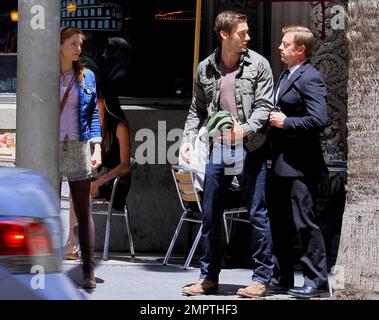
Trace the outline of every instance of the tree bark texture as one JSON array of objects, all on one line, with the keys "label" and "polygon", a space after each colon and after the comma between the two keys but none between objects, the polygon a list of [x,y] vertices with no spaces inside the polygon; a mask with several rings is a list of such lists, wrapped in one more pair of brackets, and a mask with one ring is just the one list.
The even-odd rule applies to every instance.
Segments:
[{"label": "tree bark texture", "polygon": [[341,236],[337,262],[335,269],[334,290],[334,297],[338,299],[379,299],[379,151],[379,29],[379,2],[375,0],[351,0],[348,4],[347,20],[348,24],[347,37],[349,45],[348,90],[348,161],[347,200],[343,220]]}]

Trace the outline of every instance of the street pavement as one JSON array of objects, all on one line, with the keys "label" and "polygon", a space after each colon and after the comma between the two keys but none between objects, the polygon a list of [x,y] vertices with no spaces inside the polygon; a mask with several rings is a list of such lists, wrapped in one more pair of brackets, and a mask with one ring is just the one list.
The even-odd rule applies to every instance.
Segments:
[{"label": "street pavement", "polygon": [[[220,275],[220,280],[219,289],[216,294],[196,297],[189,297],[181,295],[181,288],[196,281],[199,276],[199,271],[198,264],[185,270],[182,267],[184,260],[175,257],[170,259],[170,264],[166,266],[162,266],[163,256],[151,256],[140,255],[136,257],[134,262],[124,253],[111,253],[108,261],[101,260],[101,253],[97,253],[96,258],[95,276],[98,287],[94,290],[85,290],[80,288],[81,276],[81,267],[79,262],[64,260],[64,271],[88,300],[186,300],[190,301],[197,300],[247,300],[236,295],[238,288],[243,287],[249,284],[251,277],[251,270],[247,269],[223,269]],[[297,300],[287,295],[271,295],[258,300]],[[295,278],[295,286],[302,286],[302,277],[298,271]],[[327,299],[326,296],[320,299]]]}]

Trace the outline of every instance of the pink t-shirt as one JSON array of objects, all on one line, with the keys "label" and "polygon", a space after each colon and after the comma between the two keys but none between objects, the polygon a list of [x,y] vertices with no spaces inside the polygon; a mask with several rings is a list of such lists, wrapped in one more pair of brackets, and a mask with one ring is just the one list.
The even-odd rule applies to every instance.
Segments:
[{"label": "pink t-shirt", "polygon": [[[63,141],[66,136],[68,136],[69,140],[79,140],[80,134],[79,129],[79,125],[78,98],[78,90],[76,85],[74,84],[71,89],[69,93],[68,98],[62,113],[60,117],[60,141]],[[74,70],[66,75],[65,82],[63,74],[61,75],[60,82],[60,98],[62,99],[69,84],[71,79],[74,75]]]},{"label": "pink t-shirt", "polygon": [[224,111],[229,111],[233,116],[237,118],[237,109],[235,97],[235,79],[239,69],[239,65],[238,63],[231,68],[227,67],[221,59],[218,67],[219,67],[221,74],[221,79],[220,96],[219,101],[220,109]]}]

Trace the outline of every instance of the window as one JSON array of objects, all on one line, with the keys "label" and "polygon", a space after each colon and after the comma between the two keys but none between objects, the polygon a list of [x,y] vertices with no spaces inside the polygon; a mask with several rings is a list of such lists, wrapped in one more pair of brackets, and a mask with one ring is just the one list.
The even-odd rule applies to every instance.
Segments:
[{"label": "window", "polygon": [[[125,39],[117,56],[117,61],[121,69],[117,74],[121,76],[122,85],[116,89],[120,96],[161,98],[175,97],[190,98],[192,94],[192,81],[194,41],[195,13],[196,1],[158,0],[143,1],[139,0],[103,0],[96,3],[96,7],[82,8],[88,12],[82,15],[92,17],[82,23],[82,28],[91,35],[85,43],[83,53],[101,65],[105,65],[104,61],[98,60],[102,55],[108,37],[116,37]],[[157,60],[161,63],[151,63],[152,48]],[[149,75],[149,82],[148,91],[146,88],[146,75]],[[102,16],[110,18],[99,18],[93,19],[94,16],[98,17]],[[162,14],[162,19],[157,18],[158,14]],[[163,13],[171,13],[164,17]],[[176,12],[184,12],[182,13],[172,14]]]},{"label": "window", "polygon": [[[193,36],[195,8],[196,1],[158,0],[145,1],[141,0],[102,0],[98,1],[78,0],[60,1],[61,26],[71,26],[85,30],[88,40],[84,42],[83,53],[91,58],[101,66],[101,61],[95,61],[98,57],[102,57],[108,36],[122,38],[121,53],[116,57],[121,69],[122,85],[118,92],[119,96],[144,97],[176,97],[178,92],[184,97],[190,96],[192,92]],[[4,0],[0,1],[0,53],[17,54],[17,24],[1,18],[4,15],[11,10],[17,9],[18,2],[14,0]],[[156,14],[185,11],[185,17],[180,14],[168,15],[174,19],[169,20],[156,20]],[[71,2],[77,5],[76,13],[70,14],[67,10],[67,5]],[[0,81],[4,81],[3,76],[3,66],[0,54]],[[13,90],[13,80],[6,80],[8,90]],[[151,62],[152,51],[156,59],[159,63]],[[147,90],[146,81],[147,74],[149,78],[149,85]],[[12,77],[16,77],[16,69]],[[0,90],[4,85],[0,82]]]},{"label": "window", "polygon": [[94,4],[96,2],[94,0],[90,0],[90,4]]},{"label": "window", "polygon": [[[94,60],[102,56],[108,37],[116,37],[124,39],[121,46],[121,54],[117,56],[117,63],[121,66],[122,82],[122,87],[118,92],[120,96],[161,98],[172,97],[190,97],[192,93],[192,71],[194,44],[195,10],[196,0],[181,1],[175,0],[100,0],[96,1],[80,0],[60,0],[60,6],[61,26],[75,26],[80,29],[84,29],[88,36],[84,44],[83,52]],[[18,4],[17,0],[0,0],[0,92],[15,92],[16,67],[17,55],[17,24],[9,19],[9,12],[17,9]],[[208,33],[204,27],[207,22],[203,20],[200,59],[204,58],[213,47],[214,43],[207,38]],[[77,12],[71,16],[67,10],[67,5],[71,2],[77,5]],[[258,33],[263,40],[265,30],[258,30],[252,38],[251,44],[258,38]],[[208,15],[212,16],[215,12],[204,11],[202,15],[205,20]],[[254,47],[262,52],[266,49],[259,44]],[[242,2],[260,2],[258,1],[225,1],[221,3]],[[254,19],[250,19],[253,25],[260,26]],[[103,18],[94,17],[101,13]],[[148,75],[148,89],[145,83]],[[95,11],[90,18],[91,9]],[[219,5],[215,5],[215,10],[219,9]],[[245,9],[251,13],[255,10]]]}]

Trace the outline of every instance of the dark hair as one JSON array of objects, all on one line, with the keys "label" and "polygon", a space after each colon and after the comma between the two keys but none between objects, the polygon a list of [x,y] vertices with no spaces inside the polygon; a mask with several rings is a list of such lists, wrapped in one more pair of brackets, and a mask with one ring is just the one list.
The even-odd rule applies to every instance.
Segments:
[{"label": "dark hair", "polygon": [[[83,32],[77,28],[66,26],[67,27],[62,27],[60,30],[60,43],[61,45],[68,39],[72,36],[76,34],[77,34],[81,35],[83,40],[85,40],[85,36]],[[77,82],[81,82],[83,78],[84,71],[84,67],[81,63],[80,61],[73,61],[73,66],[75,74],[76,80]]]},{"label": "dark hair", "polygon": [[234,26],[241,21],[246,21],[247,19],[247,15],[243,14],[233,11],[224,11],[220,13],[219,13],[215,20],[214,31],[216,32],[217,36],[221,42],[220,31],[222,31],[231,32]]},{"label": "dark hair", "polygon": [[104,157],[109,151],[115,136],[118,123],[122,122],[126,124],[129,131],[129,125],[124,115],[118,100],[117,96],[112,94],[108,96],[103,98],[101,90],[98,90],[98,109],[99,109],[103,140],[102,145],[102,153]]},{"label": "dark hair", "polygon": [[289,32],[291,32],[295,33],[294,38],[294,43],[297,47],[303,45],[304,45],[305,49],[304,53],[305,53],[306,58],[308,58],[312,56],[316,42],[316,40],[311,30],[306,27],[302,26],[298,26],[297,25],[293,26],[289,26],[285,27],[281,30],[283,35]]},{"label": "dark hair", "polygon": [[124,61],[129,58],[130,52],[130,46],[129,44],[124,38],[120,37],[109,37],[107,40],[107,44],[106,48],[108,57],[108,59],[111,58],[118,62],[118,63],[122,62],[126,64],[128,64]]}]

